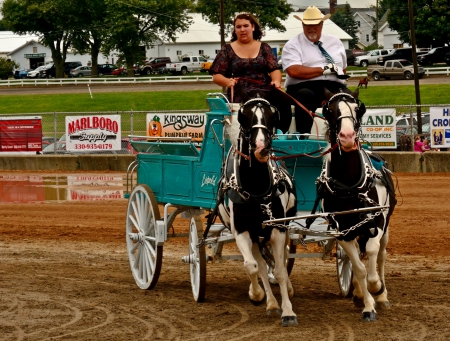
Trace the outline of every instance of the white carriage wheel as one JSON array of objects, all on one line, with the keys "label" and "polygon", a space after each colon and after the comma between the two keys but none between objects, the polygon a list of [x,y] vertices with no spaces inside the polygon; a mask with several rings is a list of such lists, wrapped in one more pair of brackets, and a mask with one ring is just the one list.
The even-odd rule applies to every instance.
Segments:
[{"label": "white carriage wheel", "polygon": [[126,222],[126,237],[127,251],[130,263],[132,273],[137,285],[142,289],[152,289],[157,283],[161,270],[163,251],[163,245],[156,246],[156,221],[161,219],[157,202],[152,190],[146,185],[137,185],[131,193],[128,203]]},{"label": "white carriage wheel", "polygon": [[352,297],[354,288],[352,281],[353,277],[352,264],[349,258],[343,248],[336,242],[336,262],[337,268],[338,282],[341,293],[342,296],[347,297]]},{"label": "white carriage wheel", "polygon": [[202,242],[199,246],[199,236],[202,237],[203,233],[202,223],[199,216],[192,217],[190,222],[189,245],[189,259],[191,284],[194,300],[198,302],[203,302],[205,297],[206,285],[206,259],[205,246]]}]

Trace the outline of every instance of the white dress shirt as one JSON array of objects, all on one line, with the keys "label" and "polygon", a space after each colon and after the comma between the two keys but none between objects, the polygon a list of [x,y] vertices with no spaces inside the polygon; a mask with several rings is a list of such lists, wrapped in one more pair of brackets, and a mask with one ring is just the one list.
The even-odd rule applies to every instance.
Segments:
[{"label": "white dress shirt", "polygon": [[[293,65],[302,65],[310,67],[322,67],[329,63],[320,51],[319,47],[309,40],[306,37],[303,32],[288,41],[283,48],[282,53],[282,61],[283,71]],[[343,74],[343,69],[346,69],[347,65],[347,59],[345,49],[341,41],[338,37],[332,35],[322,34],[320,40],[322,42],[322,46],[332,58],[338,69],[338,74]],[[337,78],[335,74],[323,75],[309,79],[299,79],[293,78],[286,74],[285,87],[302,82],[318,80],[329,80],[344,83],[344,80]]]}]

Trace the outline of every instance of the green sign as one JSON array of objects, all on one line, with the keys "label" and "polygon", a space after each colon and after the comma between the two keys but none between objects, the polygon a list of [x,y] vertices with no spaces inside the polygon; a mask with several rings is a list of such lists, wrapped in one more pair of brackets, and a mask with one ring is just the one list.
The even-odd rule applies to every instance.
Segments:
[{"label": "green sign", "polygon": [[36,54],[26,54],[24,55],[26,59],[27,58],[33,58],[46,57],[46,53],[40,53]]}]

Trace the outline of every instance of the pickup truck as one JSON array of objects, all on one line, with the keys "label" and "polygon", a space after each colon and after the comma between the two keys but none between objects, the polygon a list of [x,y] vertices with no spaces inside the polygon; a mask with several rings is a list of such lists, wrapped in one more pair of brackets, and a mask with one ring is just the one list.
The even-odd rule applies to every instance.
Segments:
[{"label": "pickup truck", "polygon": [[[373,50],[364,55],[357,56],[354,61],[354,65],[357,66],[366,67],[370,64],[377,64],[377,61],[380,56],[384,56],[389,54],[394,50],[388,49],[376,49],[378,50]],[[350,65],[349,62],[348,65]]]},{"label": "pickup truck", "polygon": [[152,73],[156,73],[158,72],[160,68],[166,67],[168,63],[171,63],[171,59],[168,57],[157,57],[151,59],[143,65],[142,64],[139,68],[139,73],[142,75],[151,75]]},{"label": "pickup truck", "polygon": [[[367,69],[367,76],[372,77],[375,81],[379,81],[382,78],[388,80],[392,77],[400,77],[409,80],[414,78],[414,67],[412,63],[407,60],[401,59],[396,60],[391,60],[385,62],[384,66],[369,66]],[[422,78],[425,72],[423,66],[418,66],[418,74],[419,78]]]},{"label": "pickup truck", "polygon": [[198,71],[202,70],[202,63],[207,61],[208,60],[201,56],[185,56],[187,57],[183,57],[181,61],[176,63],[169,63],[166,65],[166,69],[168,73],[177,74],[175,73],[180,73],[184,75],[189,72]]}]

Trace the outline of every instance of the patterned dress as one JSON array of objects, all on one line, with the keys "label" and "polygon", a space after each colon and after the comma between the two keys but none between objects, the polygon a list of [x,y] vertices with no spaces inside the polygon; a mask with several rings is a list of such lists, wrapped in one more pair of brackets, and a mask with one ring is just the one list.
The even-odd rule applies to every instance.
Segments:
[{"label": "patterned dress", "polygon": [[[270,46],[266,43],[262,43],[258,54],[256,58],[241,58],[236,55],[230,44],[225,44],[217,55],[209,71],[211,75],[217,74],[221,74],[228,78],[241,78],[238,83],[245,88],[247,92],[252,90],[269,91],[271,86],[270,87],[271,78],[269,74],[274,71],[280,69],[275,56]],[[241,99],[238,93],[234,93],[233,103],[241,103]],[[228,97],[231,101],[231,90],[229,87],[228,92]],[[247,79],[255,81],[247,81]]]}]

